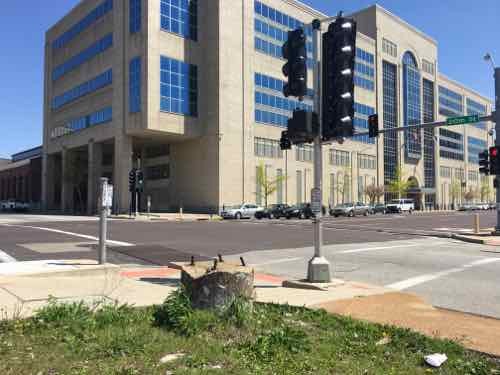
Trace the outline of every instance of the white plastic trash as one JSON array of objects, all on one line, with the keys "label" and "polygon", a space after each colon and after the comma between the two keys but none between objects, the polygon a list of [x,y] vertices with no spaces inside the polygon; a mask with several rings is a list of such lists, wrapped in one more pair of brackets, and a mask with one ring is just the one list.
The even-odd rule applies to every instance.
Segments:
[{"label": "white plastic trash", "polygon": [[425,362],[429,365],[436,368],[440,367],[448,358],[446,354],[438,353],[434,353],[436,354],[429,355],[424,357]]}]

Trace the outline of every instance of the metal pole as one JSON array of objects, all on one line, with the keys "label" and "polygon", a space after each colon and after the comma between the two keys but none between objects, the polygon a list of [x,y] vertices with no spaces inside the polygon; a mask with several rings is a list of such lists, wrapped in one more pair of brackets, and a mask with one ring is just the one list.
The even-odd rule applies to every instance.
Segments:
[{"label": "metal pole", "polygon": [[[137,218],[139,214],[139,193],[138,189],[135,189],[135,217]],[[136,180],[136,187],[138,182],[139,173],[141,169],[141,160],[139,157],[137,160]]]},{"label": "metal pole", "polygon": [[107,227],[107,215],[106,198],[106,194],[108,182],[108,178],[103,177],[99,180],[101,181],[100,188],[101,186],[100,193],[101,197],[100,202],[101,202],[100,206],[99,241],[99,264],[105,264],[107,261],[106,247]]},{"label": "metal pole", "polygon": [[314,107],[313,111],[317,113],[319,117],[319,131],[314,140],[314,190],[319,198],[319,212],[317,212],[313,220],[314,236],[314,257],[309,261],[308,268],[308,282],[331,282],[330,269],[330,264],[322,255],[321,249],[323,241],[322,224],[322,174],[323,170],[322,161],[322,121],[321,98],[321,50],[322,52],[321,43],[322,36],[321,27],[321,22],[315,19],[312,24],[313,30],[313,42],[314,66],[313,70],[314,84]]},{"label": "metal pole", "polygon": [[[493,119],[495,122],[495,146],[500,146],[500,67],[496,67],[494,75],[495,79],[495,113]],[[495,234],[500,236],[500,188],[497,188],[496,191],[497,215],[497,223],[495,229]],[[495,177],[500,182],[500,175],[498,171]]]},{"label": "metal pole", "polygon": [[151,207],[151,196],[148,195],[147,198],[147,214],[148,218],[150,217]]}]

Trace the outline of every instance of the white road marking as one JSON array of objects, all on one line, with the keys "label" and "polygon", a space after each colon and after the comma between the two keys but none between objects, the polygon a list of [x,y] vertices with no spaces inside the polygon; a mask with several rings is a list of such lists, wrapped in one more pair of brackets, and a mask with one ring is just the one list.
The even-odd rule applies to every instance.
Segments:
[{"label": "white road marking", "polygon": [[391,284],[385,287],[388,288],[400,291],[431,281],[450,275],[456,273],[462,272],[470,268],[492,263],[500,261],[500,258],[485,258],[467,264],[462,266],[430,274],[426,274]]},{"label": "white road marking", "polygon": [[[423,246],[423,244],[403,244],[401,245],[376,247],[354,249],[339,252],[338,254],[348,254],[366,252],[382,250],[400,248],[407,248],[414,247]],[[437,245],[444,244],[444,242],[442,243],[434,243],[431,245]]]},{"label": "white road marking", "polygon": [[[99,241],[98,237],[71,232],[50,228],[32,226],[20,225],[15,225],[5,224],[3,226],[28,228],[56,233],[62,234],[75,237],[82,238],[94,241]],[[108,240],[107,239],[106,243],[112,245],[126,247],[136,246],[134,244],[120,241]]]},{"label": "white road marking", "polygon": [[262,266],[275,264],[282,263],[291,262],[304,259],[301,257],[298,257],[294,258],[289,258],[279,259],[262,263],[257,264],[253,264],[252,266],[257,267]]},{"label": "white road marking", "polygon": [[12,257],[4,251],[0,250],[0,263],[11,263],[16,262],[16,259]]}]

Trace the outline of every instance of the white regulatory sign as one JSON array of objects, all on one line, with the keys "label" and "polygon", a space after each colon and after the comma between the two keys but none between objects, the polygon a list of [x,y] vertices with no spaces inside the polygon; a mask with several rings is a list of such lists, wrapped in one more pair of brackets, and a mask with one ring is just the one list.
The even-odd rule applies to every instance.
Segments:
[{"label": "white regulatory sign", "polygon": [[321,190],[317,188],[313,188],[311,191],[311,208],[314,213],[318,213],[321,212]]},{"label": "white regulatory sign", "polygon": [[113,185],[106,184],[104,185],[103,186],[103,196],[102,205],[105,209],[106,208],[112,207],[113,203]]}]

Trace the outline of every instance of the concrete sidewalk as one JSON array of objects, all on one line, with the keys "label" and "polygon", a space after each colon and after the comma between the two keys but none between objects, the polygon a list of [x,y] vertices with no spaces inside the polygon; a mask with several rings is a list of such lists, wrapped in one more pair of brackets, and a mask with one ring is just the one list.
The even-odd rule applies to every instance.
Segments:
[{"label": "concrete sidewalk", "polygon": [[[63,302],[84,301],[91,303],[98,301],[125,303],[137,306],[144,306],[161,303],[179,284],[180,272],[172,268],[164,267],[129,268],[111,265],[99,266],[93,261],[85,260],[69,261],[22,262],[0,265],[0,319],[26,317],[31,315],[53,298]],[[414,295],[395,292],[385,288],[354,282],[347,281],[325,291],[286,288],[282,287],[284,279],[273,275],[255,274],[255,285],[257,300],[263,302],[286,304],[316,308],[323,308],[330,312],[384,324],[391,324],[415,330],[431,336],[455,340],[472,349],[500,356],[500,349],[497,344],[500,333],[500,320],[437,309]]]},{"label": "concrete sidewalk", "polygon": [[215,215],[206,214],[178,213],[152,213],[148,215],[142,212],[137,217],[131,216],[125,214],[117,215],[111,215],[110,218],[115,219],[129,220],[152,221],[211,221],[222,220],[221,216]]}]

